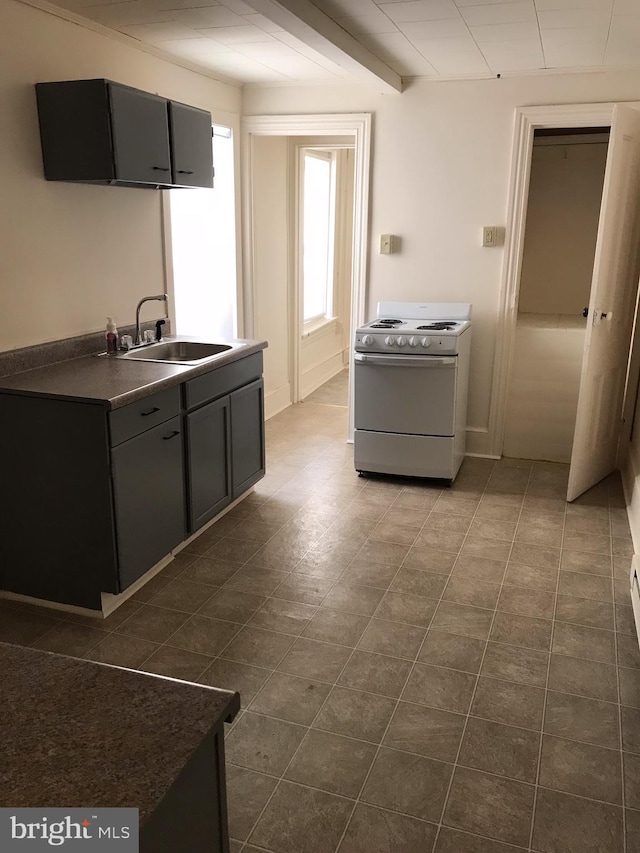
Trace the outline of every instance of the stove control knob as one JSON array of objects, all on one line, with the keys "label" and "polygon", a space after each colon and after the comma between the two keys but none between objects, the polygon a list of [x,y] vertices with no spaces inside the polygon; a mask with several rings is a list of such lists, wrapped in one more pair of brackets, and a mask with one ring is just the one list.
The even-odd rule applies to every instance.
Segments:
[{"label": "stove control knob", "polygon": [[385,344],[389,346],[393,346],[395,342],[395,338],[391,336],[386,336],[385,339]]},{"label": "stove control knob", "polygon": [[370,346],[373,342],[373,338],[372,336],[367,334],[368,335],[364,335],[362,339],[362,343],[366,346]]},{"label": "stove control knob", "polygon": [[416,347],[418,342],[417,338],[415,336],[411,336],[413,337],[410,337],[408,342],[411,347]]},{"label": "stove control knob", "polygon": [[404,336],[400,336],[397,338],[397,342],[398,346],[404,346],[406,342],[406,338]]},{"label": "stove control knob", "polygon": [[421,340],[421,346],[424,348],[428,348],[431,344],[430,338],[424,337]]}]

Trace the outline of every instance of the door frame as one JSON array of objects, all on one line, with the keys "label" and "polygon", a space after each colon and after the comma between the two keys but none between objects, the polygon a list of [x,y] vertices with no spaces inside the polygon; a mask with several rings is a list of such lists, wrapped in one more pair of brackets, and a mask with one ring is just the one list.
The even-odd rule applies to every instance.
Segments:
[{"label": "door frame", "polygon": [[526,107],[516,108],[509,190],[504,262],[500,294],[491,398],[489,432],[492,438],[489,456],[501,458],[504,442],[508,385],[513,363],[516,324],[525,234],[534,133],[536,129],[557,128],[611,126],[614,103],[601,103]]},{"label": "door frame", "polygon": [[[343,114],[281,115],[246,116],[241,121],[242,204],[243,283],[238,316],[239,336],[254,337],[256,325],[255,307],[257,303],[256,282],[254,271],[254,225],[252,195],[253,178],[252,141],[257,136],[307,137],[312,136],[351,136],[354,142],[354,205],[351,304],[351,335],[365,321],[368,245],[370,161],[371,156],[372,115],[368,113],[347,113]],[[289,246],[288,291],[291,310],[289,321],[299,314],[299,296],[295,284],[293,246]],[[353,432],[353,371],[351,368],[349,380],[349,438]],[[298,374],[298,367],[294,360],[300,348],[292,347],[295,354],[289,361],[290,383]]]}]

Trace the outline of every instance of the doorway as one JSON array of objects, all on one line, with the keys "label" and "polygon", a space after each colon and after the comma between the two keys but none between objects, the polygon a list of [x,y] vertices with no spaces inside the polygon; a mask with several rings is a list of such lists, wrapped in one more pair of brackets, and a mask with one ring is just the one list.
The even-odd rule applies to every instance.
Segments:
[{"label": "doorway", "polygon": [[[369,114],[249,117],[243,121],[244,303],[242,335],[269,340],[269,346],[265,353],[265,416],[270,417],[310,393],[312,388],[322,384],[322,369],[333,371],[338,359],[343,360],[357,326],[364,322],[371,120]],[[296,192],[299,157],[294,153],[305,148],[346,153],[338,155],[348,161],[353,177],[353,199],[345,203],[352,213],[352,226],[348,240],[351,257],[350,285],[343,296],[349,308],[343,312],[342,328],[325,311],[317,329],[305,328],[300,278],[301,253],[297,249],[298,210],[301,204]],[[313,349],[324,335],[339,342],[340,350],[333,355],[333,366],[322,368],[322,358],[314,360]],[[352,390],[349,385],[350,435],[352,431]],[[309,350],[309,359],[305,370],[305,349]]]},{"label": "doorway", "polygon": [[495,456],[501,455],[504,443],[508,381],[513,367],[518,313],[518,300],[534,133],[536,129],[566,127],[610,127],[610,133],[591,288],[575,428],[566,500],[573,500],[619,466],[618,453],[624,441],[632,395],[626,391],[636,386],[638,361],[630,356],[638,289],[640,225],[640,104],[628,104],[599,104],[519,108],[517,112],[507,233],[504,285],[501,295],[500,325],[496,349],[491,426]]},{"label": "doorway", "polygon": [[513,361],[507,396],[504,455],[522,459],[569,463],[572,451],[592,277],[609,137],[609,127],[537,129],[534,133],[522,265],[518,299]]}]

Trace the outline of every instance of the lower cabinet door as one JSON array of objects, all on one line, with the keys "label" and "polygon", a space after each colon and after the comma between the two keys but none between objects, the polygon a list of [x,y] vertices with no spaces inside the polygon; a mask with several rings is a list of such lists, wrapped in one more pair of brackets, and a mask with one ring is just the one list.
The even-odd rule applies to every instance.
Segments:
[{"label": "lower cabinet door", "polygon": [[265,470],[264,396],[264,384],[261,378],[231,393],[231,412],[233,492],[234,499],[253,485],[264,476]]},{"label": "lower cabinet door", "polygon": [[124,590],[186,538],[182,419],[178,416],[123,443],[112,449],[112,475],[113,479],[120,589]]},{"label": "lower cabinet door", "polygon": [[194,532],[228,505],[232,499],[230,453],[230,397],[226,396],[206,405],[187,416],[188,501],[189,511],[189,531]]}]

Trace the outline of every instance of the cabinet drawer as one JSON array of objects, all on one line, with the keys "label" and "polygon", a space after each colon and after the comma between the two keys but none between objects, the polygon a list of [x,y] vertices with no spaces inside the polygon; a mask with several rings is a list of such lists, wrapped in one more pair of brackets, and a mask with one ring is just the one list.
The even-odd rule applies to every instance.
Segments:
[{"label": "cabinet drawer", "polygon": [[228,365],[213,370],[185,383],[185,404],[187,409],[191,409],[209,401],[227,394],[243,385],[258,379],[262,376],[262,352],[258,352]]},{"label": "cabinet drawer", "polygon": [[180,410],[180,394],[179,385],[151,395],[122,408],[109,413],[110,441],[112,447],[117,445],[179,414]]}]

